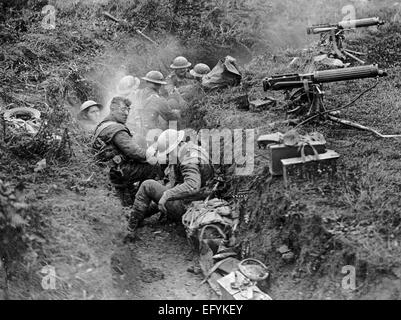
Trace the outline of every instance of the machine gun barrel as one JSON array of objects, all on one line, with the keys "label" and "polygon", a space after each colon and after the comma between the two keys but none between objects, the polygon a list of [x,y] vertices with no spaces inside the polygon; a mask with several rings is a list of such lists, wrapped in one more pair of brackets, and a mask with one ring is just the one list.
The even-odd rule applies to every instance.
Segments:
[{"label": "machine gun barrel", "polygon": [[385,22],[381,20],[377,16],[372,18],[368,18],[358,19],[352,20],[342,21],[336,24],[325,24],[313,25],[307,28],[307,34],[318,34],[332,31],[333,30],[340,30],[357,28],[383,25]]},{"label": "machine gun barrel", "polygon": [[338,26],[343,29],[347,29],[364,27],[377,26],[382,25],[386,22],[380,20],[377,16],[372,18],[368,18],[352,20],[344,21],[339,22]]},{"label": "machine gun barrel", "polygon": [[313,73],[313,83],[324,83],[342,81],[359,79],[366,78],[370,78],[386,76],[388,74],[383,70],[379,69],[377,65],[370,65],[366,66],[362,66],[331,70],[317,71]]},{"label": "machine gun barrel", "polygon": [[264,91],[271,90],[288,90],[296,88],[301,88],[306,84],[318,84],[342,81],[379,77],[387,76],[387,72],[383,70],[379,69],[377,65],[369,65],[367,66],[360,66],[341,69],[326,70],[322,71],[317,71],[307,74],[302,74],[278,75],[263,79],[263,85]]}]

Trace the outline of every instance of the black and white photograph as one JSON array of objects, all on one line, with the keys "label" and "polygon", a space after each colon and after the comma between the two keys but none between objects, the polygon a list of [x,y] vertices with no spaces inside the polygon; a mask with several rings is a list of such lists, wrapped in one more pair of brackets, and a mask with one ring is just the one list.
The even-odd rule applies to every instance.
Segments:
[{"label": "black and white photograph", "polygon": [[0,300],[129,300],[149,318],[243,318],[269,310],[276,300],[401,300],[401,3],[396,0],[0,0]]}]

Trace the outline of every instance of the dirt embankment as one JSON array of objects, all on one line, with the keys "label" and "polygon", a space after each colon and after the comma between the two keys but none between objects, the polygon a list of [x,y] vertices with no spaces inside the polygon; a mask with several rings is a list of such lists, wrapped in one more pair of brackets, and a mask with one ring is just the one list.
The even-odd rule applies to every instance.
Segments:
[{"label": "dirt embankment", "polygon": [[[108,185],[106,172],[91,162],[88,137],[65,111],[64,102],[77,108],[82,101],[92,98],[105,102],[109,88],[116,71],[142,74],[153,67],[163,69],[174,56],[182,53],[180,46],[167,40],[164,49],[145,59],[146,54],[129,55],[134,49],[149,50],[138,38],[101,19],[90,11],[81,10],[71,22],[68,12],[59,17],[56,30],[43,30],[40,25],[41,16],[34,12],[23,29],[17,20],[9,20],[7,28],[0,34],[2,43],[0,57],[1,105],[7,108],[22,105],[36,107],[49,119],[70,133],[66,150],[72,152],[53,157],[51,146],[12,140],[1,141],[0,178],[17,185],[23,181],[27,201],[38,215],[34,229],[41,248],[36,255],[28,258],[8,273],[9,298],[111,299],[138,298],[203,299],[216,298],[205,284],[198,290],[201,278],[187,272],[189,251],[183,233],[174,226],[162,225],[155,220],[141,230],[141,241],[131,246],[122,245],[126,213]],[[318,130],[324,134],[330,147],[341,154],[338,180],[334,183],[298,184],[284,190],[281,180],[268,182],[266,150],[257,150],[255,177],[240,179],[231,187],[235,190],[252,184],[254,192],[239,205],[242,219],[239,236],[241,257],[258,257],[271,268],[271,278],[263,287],[274,299],[377,298],[399,298],[400,292],[400,241],[399,194],[400,190],[399,141],[378,139],[367,133],[346,129],[326,122],[303,129],[307,131]],[[384,54],[390,75],[382,80],[374,92],[344,112],[343,116],[389,133],[401,133],[400,121],[399,66],[396,60],[389,61],[398,42],[399,23],[363,38],[359,48],[368,52],[378,63]],[[191,120],[194,127],[254,128],[283,117],[283,110],[271,110],[260,114],[240,111],[229,100],[241,90],[235,89],[209,96],[192,106]],[[262,97],[260,81],[267,74],[287,72],[292,56],[284,54],[259,56],[243,68],[245,86],[252,98]],[[342,104],[374,83],[374,79],[329,85],[326,90],[328,107]],[[342,267],[347,265],[356,266],[357,291],[345,291],[341,289]],[[40,269],[45,265],[54,266],[57,275],[56,290],[42,290]],[[295,256],[286,260],[276,250],[285,244]],[[49,166],[40,172],[35,172],[36,162],[47,157]],[[272,129],[262,129],[257,132],[286,131],[288,127],[277,127]],[[93,18],[93,24],[88,24],[86,13]],[[121,65],[121,57],[131,57]],[[380,40],[380,51],[374,44]]]},{"label": "dirt embankment", "polygon": [[[295,183],[285,190],[281,180],[271,182],[268,174],[261,175],[253,185],[255,189],[243,205],[242,216],[250,220],[248,224],[242,223],[241,235],[243,251],[248,255],[258,257],[271,267],[272,277],[265,287],[274,298],[305,299],[400,299],[400,265],[400,186],[399,139],[381,139],[367,132],[359,131],[327,122],[321,122],[302,127],[301,132],[322,132],[328,141],[328,148],[336,150],[341,156],[338,166],[337,180],[330,182],[326,181]],[[386,134],[400,134],[400,98],[398,93],[400,80],[400,61],[396,52],[400,42],[393,40],[400,35],[400,23],[391,23],[384,27],[363,33],[352,42],[355,50],[369,52],[368,63],[377,63],[390,74],[386,78],[327,84],[325,88],[327,109],[347,104],[362,91],[372,87],[378,80],[378,86],[359,100],[356,104],[342,112],[341,117],[372,127]],[[279,62],[274,63],[266,59],[255,60],[245,68],[255,78],[259,77],[262,69],[265,75],[277,73],[304,72],[287,67],[293,57],[282,55]],[[245,127],[262,126],[259,114],[253,117],[238,111],[226,111],[224,119],[219,119],[229,128],[231,123],[238,127],[246,118]],[[342,282],[347,272],[341,273],[346,266],[354,267],[356,272],[356,290],[344,290]],[[256,154],[261,166],[267,165],[268,150],[257,150]],[[290,260],[277,251],[284,244],[295,254]],[[284,132],[290,128],[279,126],[275,128],[265,128],[259,133]],[[253,98],[262,97],[260,85],[249,90]],[[272,113],[268,122],[276,120],[277,113]]]},{"label": "dirt embankment", "polygon": [[[88,99],[94,99],[105,103],[115,84],[112,78],[125,72],[132,72],[139,75],[168,63],[181,51],[175,43],[167,45],[146,60],[137,61],[141,54],[129,55],[137,48],[144,51],[151,49],[145,41],[99,18],[94,18],[97,24],[87,24],[85,13],[92,17],[93,11],[84,6],[79,15],[72,17],[61,12],[54,30],[42,29],[40,22],[43,17],[35,11],[26,11],[27,17],[10,17],[0,35],[2,43],[0,52],[1,76],[0,102],[2,110],[19,106],[36,107],[49,124],[43,134],[32,138],[14,139],[6,127],[1,126],[0,179],[22,188],[25,202],[30,206],[27,210],[28,224],[26,231],[33,239],[26,243],[33,249],[7,264],[7,271],[1,269],[0,289],[3,298],[16,299],[210,299],[217,298],[206,284],[200,285],[202,278],[186,271],[191,265],[188,245],[184,234],[173,226],[154,223],[141,229],[141,241],[131,246],[124,245],[127,210],[123,208],[108,182],[107,170],[94,165],[90,151],[90,135],[73,119],[80,103]],[[56,271],[55,289],[43,288],[43,280],[48,269]],[[47,133],[61,135],[64,143],[53,144]],[[128,56],[132,58],[126,65],[135,69],[126,70],[120,64]],[[37,162],[45,158],[47,165],[38,171]],[[121,49],[120,56],[116,54],[116,48]],[[24,30],[17,29],[24,22]]]}]

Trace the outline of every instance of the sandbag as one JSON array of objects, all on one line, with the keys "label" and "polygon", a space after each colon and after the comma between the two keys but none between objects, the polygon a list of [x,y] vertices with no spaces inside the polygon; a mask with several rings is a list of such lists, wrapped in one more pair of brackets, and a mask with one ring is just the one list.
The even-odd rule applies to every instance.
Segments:
[{"label": "sandbag", "polygon": [[322,54],[324,55],[320,55],[313,58],[313,64],[316,70],[324,70],[342,68],[348,67],[351,63],[345,63],[339,59],[334,58],[330,58],[327,54]]},{"label": "sandbag", "polygon": [[236,60],[230,56],[226,56],[225,58],[220,60],[217,64],[208,74],[203,77],[202,82],[202,86],[206,89],[215,89],[222,88],[230,86],[235,86],[240,84],[242,76],[236,65]]}]

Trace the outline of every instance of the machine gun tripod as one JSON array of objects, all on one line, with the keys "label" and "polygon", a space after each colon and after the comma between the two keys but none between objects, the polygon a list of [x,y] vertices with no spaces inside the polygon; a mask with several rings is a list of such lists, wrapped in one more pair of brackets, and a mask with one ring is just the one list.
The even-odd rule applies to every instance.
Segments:
[{"label": "machine gun tripod", "polygon": [[332,48],[328,54],[345,62],[348,57],[362,64],[366,62],[356,56],[365,56],[367,54],[347,49],[344,44],[345,36],[345,32],[357,28],[383,25],[385,22],[380,20],[377,16],[373,18],[369,18],[361,19],[354,20],[342,21],[336,24],[325,24],[313,25],[307,28],[307,34],[320,34],[320,45],[326,47],[331,46]]},{"label": "machine gun tripod", "polygon": [[287,117],[291,118],[299,116],[310,116],[321,113],[327,111],[324,105],[324,96],[325,92],[323,91],[322,84],[316,84],[305,82],[303,88],[298,88],[293,94],[291,90],[285,90],[285,100],[288,100],[287,107]]},{"label": "machine gun tripod", "polygon": [[[340,69],[317,71],[307,74],[288,74],[272,76],[263,80],[263,85],[264,91],[271,90],[285,90],[285,98],[287,101],[287,118],[297,119],[291,121],[296,123],[298,127],[312,120],[329,120],[363,130],[368,130],[381,137],[386,138],[401,137],[401,135],[383,135],[375,130],[351,121],[341,119],[336,117],[336,111],[347,108],[353,104],[366,93],[377,86],[379,77],[388,76],[386,71],[379,69],[377,65],[371,65],[367,66],[363,66]],[[327,110],[324,104],[324,97],[323,84],[340,81],[353,80],[363,78],[376,78],[377,82],[374,86],[366,90],[360,94],[348,104],[334,110]]]}]

